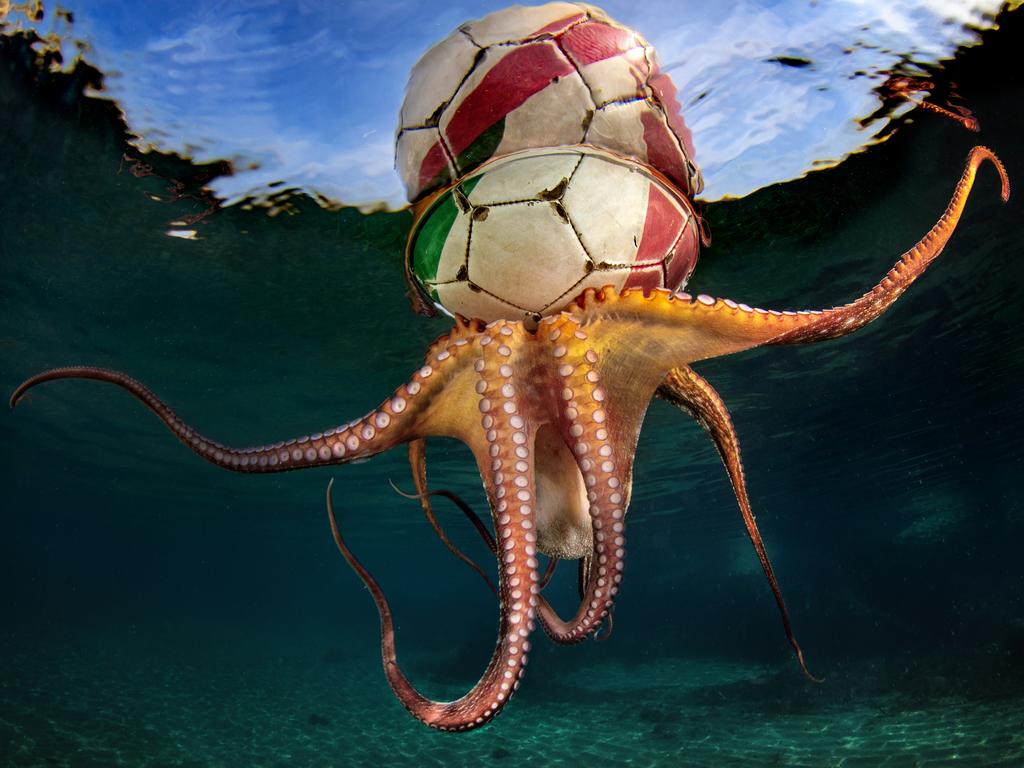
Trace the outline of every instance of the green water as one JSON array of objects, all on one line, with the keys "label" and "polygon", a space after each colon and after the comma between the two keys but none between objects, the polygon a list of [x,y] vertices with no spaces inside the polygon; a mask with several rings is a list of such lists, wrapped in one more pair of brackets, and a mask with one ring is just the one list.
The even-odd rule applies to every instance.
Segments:
[{"label": "green water", "polygon": [[[377,617],[370,598],[333,548],[322,505],[329,476],[349,541],[382,582],[397,617],[400,659],[426,695],[455,698],[475,683],[491,652],[496,613],[493,596],[437,543],[417,509],[386,484],[412,485],[399,450],[357,466],[262,477],[232,475],[196,460],[124,393],[90,382],[51,383],[0,420],[4,496],[0,559],[0,765],[143,765],[567,765],[1018,766],[1024,763],[1024,577],[1019,548],[1024,522],[1017,481],[1022,468],[1024,242],[1017,199],[1001,206],[993,172],[985,168],[947,254],[880,322],[845,340],[811,347],[757,351],[698,366],[730,406],[743,446],[752,499],[809,664],[827,682],[807,684],[793,662],[716,454],[697,426],[661,402],[652,405],[638,452],[628,568],[610,641],[559,649],[538,638],[522,688],[494,724],[461,737],[432,732],[408,716],[390,692],[380,668]],[[448,325],[411,315],[400,275],[409,215],[326,211],[298,196],[280,216],[233,206],[202,221],[195,242],[166,237],[170,222],[204,210],[202,200],[161,201],[167,182],[131,174],[122,127],[107,104],[77,98],[75,84],[17,64],[26,53],[7,41],[0,51],[0,386],[9,393],[23,377],[50,366],[83,363],[119,368],[148,383],[185,418],[216,439],[237,444],[262,443],[339,424],[374,407],[419,365],[425,348]],[[1024,179],[1020,19],[1011,18],[947,69],[984,128],[978,137],[934,115],[921,114],[886,143],[835,168],[708,210],[716,242],[696,269],[693,289],[762,306],[811,307],[846,302],[874,283],[941,212],[973,142],[994,147],[1017,183]],[[431,476],[484,509],[468,451],[448,441],[431,447]],[[486,554],[453,512],[442,510],[454,538],[481,562]],[[575,599],[571,568],[562,568],[550,589],[563,612]],[[182,161],[164,159],[165,176],[195,173]]]}]

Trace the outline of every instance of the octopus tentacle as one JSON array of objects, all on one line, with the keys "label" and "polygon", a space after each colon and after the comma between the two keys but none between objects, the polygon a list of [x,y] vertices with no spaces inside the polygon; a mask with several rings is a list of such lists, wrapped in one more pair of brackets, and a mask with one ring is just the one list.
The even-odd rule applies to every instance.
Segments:
[{"label": "octopus tentacle", "polygon": [[405,494],[395,486],[395,491],[406,498],[414,498],[420,501],[425,516],[435,533],[442,542],[455,556],[480,575],[491,591],[497,595],[497,590],[488,574],[471,558],[464,553],[448,538],[436,517],[431,500],[432,496],[440,496],[449,499],[461,510],[477,531],[483,541],[493,554],[497,553],[496,543],[491,535],[475,512],[455,493],[444,490],[429,491],[426,478],[426,439],[419,439],[410,442],[408,448],[410,465],[417,494]]},{"label": "octopus tentacle", "polygon": [[311,467],[345,463],[374,455],[423,434],[435,431],[431,417],[441,410],[435,401],[450,399],[453,380],[468,367],[463,347],[468,347],[472,326],[461,324],[450,334],[437,342],[425,365],[416,371],[409,382],[401,387],[379,407],[361,418],[342,426],[272,444],[243,448],[233,448],[207,438],[185,422],[147,387],[135,379],[121,372],[89,366],[64,367],[43,372],[26,380],[11,395],[10,404],[13,409],[29,390],[42,383],[60,379],[92,379],[116,385],[126,390],[146,406],[188,447],[203,459],[229,470],[252,473],[280,472]]},{"label": "octopus tentacle", "polygon": [[701,377],[687,366],[672,370],[656,394],[687,412],[697,420],[712,439],[728,472],[747,532],[776,601],[787,638],[805,675],[814,682],[823,681],[812,675],[806,665],[802,650],[796,639],[784,600],[749,502],[741,459],[739,442],[726,406],[716,391]]},{"label": "octopus tentacle", "polygon": [[[436,519],[430,499],[436,495],[442,495],[456,503],[475,527],[484,543],[497,555],[496,541],[469,506],[455,494],[449,492],[429,490],[425,470],[425,446],[416,445],[425,441],[410,442],[410,456],[417,493],[413,498],[419,498],[428,520],[441,540],[453,553],[481,575],[494,592],[495,591],[490,580],[476,563],[466,556],[448,539]],[[590,557],[580,558],[580,568],[578,588],[581,601],[585,597],[586,579],[583,572],[590,573]],[[544,590],[553,575],[559,559],[552,556],[539,582],[539,590]],[[538,618],[546,633],[558,632],[546,623],[545,616],[539,614]],[[547,601],[541,596],[540,601],[543,606],[547,606]],[[548,606],[546,615],[552,615],[553,611]],[[409,495],[397,491],[404,496]]]},{"label": "octopus tentacle", "polygon": [[429,388],[429,378],[420,369],[410,383],[401,388],[378,408],[355,422],[328,430],[268,445],[245,448],[233,448],[209,439],[181,420],[176,413],[143,384],[121,372],[91,367],[65,367],[44,372],[25,381],[12,395],[11,406],[15,407],[26,391],[45,381],[72,378],[98,380],[117,385],[126,390],[148,407],[184,444],[203,459],[229,470],[254,473],[279,472],[310,467],[343,463],[379,453],[403,441],[415,419],[415,398]]},{"label": "octopus tentacle", "polygon": [[976,118],[969,114],[958,113],[937,104],[905,94],[905,98],[920,107],[952,120],[960,124],[966,129],[977,134],[981,130],[980,123]]},{"label": "octopus tentacle", "polygon": [[605,618],[602,627],[594,635],[594,640],[598,642],[604,642],[610,638],[614,630],[614,613],[610,610]]},{"label": "octopus tentacle", "polygon": [[914,246],[904,253],[882,281],[859,299],[844,306],[823,311],[820,315],[813,316],[797,327],[772,338],[768,343],[773,345],[816,342],[839,337],[852,333],[880,316],[927,268],[941,253],[961,218],[979,166],[987,160],[995,166],[1001,181],[1001,198],[1004,202],[1009,199],[1010,187],[1008,176],[1002,163],[990,149],[979,146],[971,150],[962,176],[945,211],[929,232]]},{"label": "octopus tentacle", "polygon": [[340,552],[368,589],[378,610],[381,624],[381,649],[385,674],[395,695],[412,715],[429,726],[446,731],[463,731],[473,729],[493,719],[518,685],[525,666],[529,644],[527,638],[532,620],[519,612],[502,610],[498,645],[490,663],[481,679],[473,689],[460,699],[452,702],[438,702],[427,699],[416,690],[398,666],[393,617],[387,600],[380,586],[366,568],[355,557],[341,535],[334,513],[331,493],[334,479],[327,486],[327,509],[333,537]]},{"label": "octopus tentacle", "polygon": [[502,369],[512,354],[511,336],[516,332],[516,324],[510,323],[481,336],[472,347],[478,354],[473,364],[484,436],[468,439],[484,481],[498,543],[500,616],[498,640],[492,658],[478,683],[460,699],[450,702],[431,701],[416,691],[397,665],[393,621],[385,596],[336,534],[342,553],[370,590],[380,614],[382,634],[382,654],[385,673],[396,696],[414,717],[435,728],[452,731],[469,730],[490,721],[499,713],[518,685],[525,668],[540,590],[536,544],[535,508],[536,490],[531,449],[536,431],[519,412],[517,401],[501,392]]},{"label": "octopus tentacle", "polygon": [[[599,358],[594,348],[586,348],[584,353],[561,364],[558,372],[562,380],[564,405],[560,424],[564,438],[574,454],[586,488],[593,533],[592,568],[588,568],[581,602],[574,616],[568,621],[562,620],[546,600],[540,600],[539,614],[545,631],[558,644],[571,644],[579,642],[598,628],[611,609],[623,575],[625,514],[629,501],[632,443],[624,447],[622,439],[616,440],[616,415],[611,409],[597,366]],[[565,357],[564,347],[556,347],[552,354]]]},{"label": "octopus tentacle", "polygon": [[[475,527],[484,543],[497,556],[496,541],[473,510],[456,494],[444,490],[430,491],[426,480],[424,448],[410,442],[410,457],[416,451],[418,455],[415,459],[411,459],[417,491],[415,495],[405,494],[396,488],[397,492],[406,498],[420,498],[426,517],[443,543],[460,559],[480,574],[492,591],[497,594],[491,581],[477,563],[463,553],[449,540],[434,515],[431,497],[442,496],[452,501],[460,508]],[[578,587],[580,599],[585,598],[587,581],[591,570],[591,556],[579,559]],[[550,581],[559,561],[558,557],[551,557],[539,582],[539,590],[543,591]],[[545,598],[540,597],[541,606],[548,606],[545,612],[537,617],[545,631],[550,635],[558,631],[546,623],[545,616],[550,616],[553,612]],[[610,635],[612,618],[610,612],[606,619],[607,630],[604,635],[599,637],[595,634],[595,639],[605,639]]]},{"label": "octopus tentacle", "polygon": [[577,589],[580,601],[585,597],[587,584],[589,582],[592,562],[592,556],[589,555],[579,559],[577,570]]},{"label": "octopus tentacle", "polygon": [[[586,555],[578,560],[577,581],[577,590],[581,602],[585,599],[588,585],[594,570],[594,559],[592,555]],[[594,632],[594,641],[603,641],[609,638],[613,629],[613,613],[614,605],[611,605],[600,626]],[[546,632],[550,633],[551,629],[548,625],[542,623]]]},{"label": "octopus tentacle", "polygon": [[477,531],[483,542],[494,555],[497,551],[496,543],[490,532],[477,514],[458,494],[444,489],[436,490],[430,490],[427,484],[426,475],[425,440],[419,439],[409,443],[410,462],[413,472],[417,494],[406,494],[396,488],[397,493],[407,498],[415,498],[425,502],[424,509],[436,521],[429,499],[434,496],[440,496],[448,499],[456,505]]},{"label": "octopus tentacle", "polygon": [[[495,433],[485,454],[477,456],[492,511],[498,541],[500,617],[498,641],[492,658],[479,682],[464,696],[453,702],[436,702],[421,696],[398,666],[393,621],[387,601],[376,582],[346,547],[332,519],[332,526],[339,549],[370,591],[380,614],[382,637],[382,654],[385,673],[394,693],[412,715],[431,727],[451,731],[466,731],[488,722],[499,713],[518,685],[526,665],[530,633],[533,629],[539,585],[533,506],[534,489],[532,468],[505,472],[511,445],[529,446],[531,436],[512,425],[508,415],[496,410],[491,418]],[[507,439],[516,434],[523,435],[519,440]]]},{"label": "octopus tentacle", "polygon": [[[474,511],[460,498],[454,493],[443,491],[431,491],[426,480],[425,465],[425,445],[420,445],[423,441],[410,442],[410,461],[412,465],[417,494],[413,495],[405,494],[396,488],[399,494],[407,497],[420,499],[426,516],[428,520],[443,543],[460,559],[476,571],[496,594],[493,584],[476,562],[464,554],[449,540],[434,515],[431,499],[434,496],[443,496],[450,499],[460,508],[475,527],[484,543],[496,555],[498,554],[495,540]],[[580,567],[578,587],[581,601],[585,596],[586,578],[583,573],[590,574],[590,556],[579,560]],[[539,582],[539,590],[543,591],[552,577],[559,561],[558,557],[551,557]],[[548,635],[555,631],[547,624],[543,615],[537,616]],[[541,605],[547,605],[546,599],[540,597]],[[611,614],[607,617],[610,628]]]},{"label": "octopus tentacle", "polygon": [[[926,99],[935,97],[936,84],[922,77],[890,74],[890,76],[878,89],[884,100],[888,100],[894,97],[903,99],[919,107],[933,112],[956,122],[969,131],[976,133],[980,131],[980,124],[967,107],[953,105],[950,99],[956,97],[955,88],[948,89],[946,100],[948,108]],[[882,109],[862,121],[863,126],[886,110]],[[929,97],[920,97],[921,93],[928,93]]]},{"label": "octopus tentacle", "polygon": [[[656,291],[646,294],[637,288],[618,293],[609,287],[586,291],[569,311],[583,324],[592,326],[591,334],[598,343],[607,344],[632,331],[631,321],[636,323],[636,338],[645,337],[643,343],[631,348],[616,350],[622,367],[635,369],[661,359],[666,363],[664,371],[699,360],[733,353],[761,345],[808,343],[841,337],[858,329],[880,316],[941,253],[962,215],[979,166],[991,161],[1000,177],[1002,201],[1009,199],[1010,187],[1005,167],[990,149],[979,146],[970,150],[964,171],[942,216],[923,238],[901,256],[895,265],[875,287],[850,304],[824,310],[783,311],[758,309],[726,299]],[[611,317],[617,322],[604,322]]]},{"label": "octopus tentacle", "polygon": [[559,560],[557,557],[551,557],[540,582],[540,586],[541,590],[545,589],[553,576]]}]

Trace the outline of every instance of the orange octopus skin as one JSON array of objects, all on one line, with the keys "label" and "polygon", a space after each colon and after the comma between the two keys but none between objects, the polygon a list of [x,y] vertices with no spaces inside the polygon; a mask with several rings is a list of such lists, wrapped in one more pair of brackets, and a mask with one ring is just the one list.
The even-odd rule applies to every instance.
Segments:
[{"label": "orange octopus skin", "polygon": [[[388,681],[403,705],[417,718],[435,728],[460,732],[482,725],[497,716],[520,683],[530,649],[529,638],[539,617],[556,641],[573,643],[594,632],[608,615],[620,587],[625,560],[624,524],[630,496],[633,456],[645,411],[656,393],[691,412],[708,429],[727,466],[747,528],[775,593],[791,644],[804,665],[746,497],[737,441],[722,400],[688,366],[694,362],[766,345],[810,343],[848,335],[882,314],[942,251],[962,213],[979,165],[991,161],[1000,175],[1003,201],[1009,198],[1009,182],[1001,162],[985,147],[974,147],[947,209],[934,226],[871,290],[852,303],[831,309],[795,312],[757,309],[725,299],[666,292],[588,290],[567,311],[542,319],[533,331],[520,322],[457,320],[454,329],[431,346],[424,365],[380,407],[354,422],[289,441],[239,450],[214,442],[184,423],[146,387],[122,373],[89,367],[58,368],[28,379],[11,395],[12,408],[28,390],[43,382],[63,378],[90,378],[119,385],[143,402],[194,452],[218,466],[241,472],[272,472],[346,463],[431,436],[450,436],[466,442],[475,456],[490,505],[498,564],[499,632],[494,654],[480,681],[463,697],[453,702],[431,702],[416,691],[398,667],[390,608],[376,583],[345,546],[329,504],[330,521],[339,549],[370,589],[381,617],[383,662]],[[568,622],[559,618],[542,599],[537,553],[580,555],[582,541],[592,559],[580,607]],[[558,508],[544,508],[555,480],[560,501],[578,499],[566,517]]]},{"label": "orange octopus skin", "polygon": [[885,93],[902,98],[920,107],[958,123],[967,130],[976,133],[980,131],[980,125],[978,121],[966,107],[960,107],[948,108],[941,105],[918,97],[917,93],[934,91],[935,84],[920,77],[892,75],[882,86],[880,90]]}]

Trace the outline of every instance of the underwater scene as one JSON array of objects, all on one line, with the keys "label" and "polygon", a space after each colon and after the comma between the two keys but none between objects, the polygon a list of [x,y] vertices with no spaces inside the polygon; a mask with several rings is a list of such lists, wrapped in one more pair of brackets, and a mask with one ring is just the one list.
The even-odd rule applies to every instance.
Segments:
[{"label": "underwater scene", "polygon": [[[1024,505],[1016,482],[1024,468],[1023,232],[1016,187],[1024,181],[1024,12],[1016,2],[800,2],[560,4],[504,11],[505,3],[322,2],[0,3],[0,388],[16,407],[1,415],[0,766],[772,766],[839,767],[1024,766]],[[63,365],[81,367],[18,385]]]}]

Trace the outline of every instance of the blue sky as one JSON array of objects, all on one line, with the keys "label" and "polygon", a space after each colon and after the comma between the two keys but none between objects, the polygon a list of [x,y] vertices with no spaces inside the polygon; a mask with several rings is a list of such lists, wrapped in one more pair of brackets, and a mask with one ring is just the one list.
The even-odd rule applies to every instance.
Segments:
[{"label": "blue sky", "polygon": [[[430,3],[396,0],[346,2],[339,0],[171,0],[165,3],[124,0],[64,0],[75,19],[70,28],[51,11],[39,27],[88,43],[86,58],[108,75],[105,96],[116,99],[140,145],[178,152],[200,160],[231,159],[239,173],[214,182],[216,193],[230,201],[266,191],[270,183],[282,181],[348,204],[367,206],[383,200],[391,207],[403,205],[402,188],[393,169],[393,134],[408,72],[422,53],[464,21],[505,6],[500,2]],[[742,0],[730,3],[614,0],[601,5],[611,16],[646,35],[677,84],[706,182],[705,199],[739,196],[768,183],[802,175],[817,163],[835,161],[865,145],[883,126],[858,127],[855,120],[874,111],[879,74],[903,57],[935,63],[976,38],[964,25],[987,26],[983,14],[997,11],[999,2],[964,3],[953,0],[829,0]],[[767,60],[779,56],[801,57],[814,64],[794,69]],[[7,24],[23,23],[14,12]]]}]

